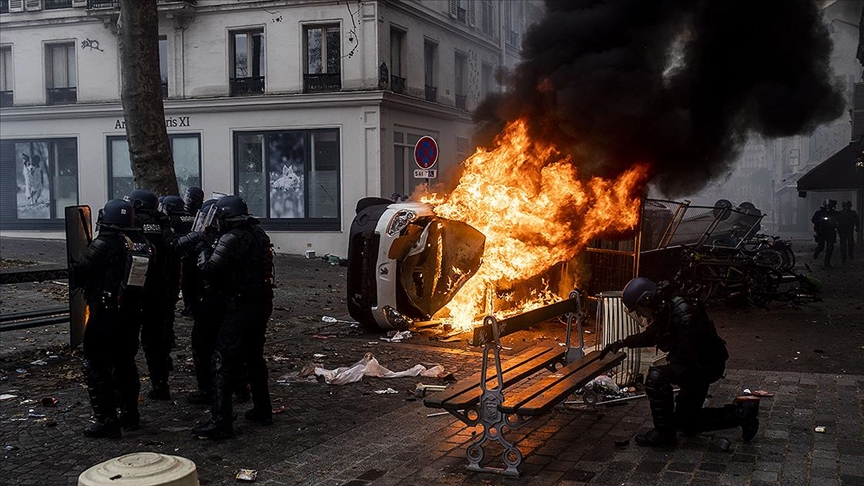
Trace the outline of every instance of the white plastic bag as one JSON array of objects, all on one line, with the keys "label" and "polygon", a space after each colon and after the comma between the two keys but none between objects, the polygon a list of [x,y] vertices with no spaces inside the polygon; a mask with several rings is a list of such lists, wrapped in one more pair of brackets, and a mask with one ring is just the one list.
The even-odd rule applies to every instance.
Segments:
[{"label": "white plastic bag", "polygon": [[436,365],[428,369],[424,366],[419,364],[407,370],[398,372],[394,372],[380,365],[376,358],[373,357],[371,353],[366,353],[362,359],[350,367],[341,367],[336,369],[330,370],[318,367],[315,368],[315,374],[324,377],[326,383],[336,385],[342,385],[359,381],[365,376],[384,378],[392,378],[422,376],[427,377],[436,377],[443,373],[444,369],[442,365]]}]

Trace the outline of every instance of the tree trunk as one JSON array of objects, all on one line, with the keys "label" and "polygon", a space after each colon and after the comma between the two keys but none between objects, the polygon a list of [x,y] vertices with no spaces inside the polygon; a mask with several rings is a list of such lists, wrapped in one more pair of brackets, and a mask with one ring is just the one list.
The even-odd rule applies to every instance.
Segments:
[{"label": "tree trunk", "polygon": [[149,190],[158,196],[178,194],[178,186],[166,128],[160,78],[158,35],[158,13],[156,0],[120,0],[120,25],[119,40],[122,83],[122,100],[127,138],[134,181],[137,188]]}]

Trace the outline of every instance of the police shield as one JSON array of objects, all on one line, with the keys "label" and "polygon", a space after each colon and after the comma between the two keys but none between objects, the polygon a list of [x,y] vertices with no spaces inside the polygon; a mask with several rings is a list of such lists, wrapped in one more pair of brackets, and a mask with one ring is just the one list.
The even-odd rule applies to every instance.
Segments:
[{"label": "police shield", "polygon": [[84,289],[75,282],[72,270],[73,265],[83,257],[89,244],[93,239],[91,227],[91,207],[86,206],[69,206],[65,208],[65,222],[67,257],[67,262],[69,270],[69,290],[70,346],[74,347],[83,342],[84,332],[89,313],[84,296]]}]

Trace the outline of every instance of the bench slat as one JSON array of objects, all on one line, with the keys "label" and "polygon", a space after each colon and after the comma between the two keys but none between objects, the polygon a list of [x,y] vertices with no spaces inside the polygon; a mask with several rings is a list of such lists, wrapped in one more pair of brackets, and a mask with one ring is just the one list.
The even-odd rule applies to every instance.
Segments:
[{"label": "bench slat", "polygon": [[[578,306],[578,298],[564,300],[556,303],[507,318],[499,321],[499,327],[500,337],[504,337],[519,331],[527,329],[540,323],[576,310]],[[485,324],[474,329],[471,344],[474,346],[481,346],[494,340],[493,336],[492,325]]]},{"label": "bench slat", "polygon": [[[504,385],[506,387],[531,375],[554,361],[562,359],[566,350],[555,342],[550,342],[541,343],[526,350],[502,364],[502,370]],[[460,384],[450,389],[438,392],[424,400],[424,406],[432,408],[444,408],[448,410],[463,410],[468,406],[478,403],[483,391],[480,386],[481,372],[461,380]],[[487,379],[487,386],[494,387],[497,383],[494,367],[494,362],[490,368],[491,374]]]},{"label": "bench slat", "polygon": [[555,374],[537,381],[526,389],[507,395],[499,408],[503,413],[517,413],[523,415],[540,415],[546,412],[565,399],[576,390],[584,385],[594,377],[616,366],[626,358],[626,353],[610,354],[600,361],[599,357],[600,351],[595,351],[557,371]]}]

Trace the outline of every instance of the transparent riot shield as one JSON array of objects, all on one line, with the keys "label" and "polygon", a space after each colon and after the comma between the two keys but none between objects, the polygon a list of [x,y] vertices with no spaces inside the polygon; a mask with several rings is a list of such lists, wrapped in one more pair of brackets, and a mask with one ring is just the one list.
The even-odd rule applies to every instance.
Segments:
[{"label": "transparent riot shield", "polygon": [[69,206],[65,208],[65,223],[67,258],[67,263],[69,271],[69,278],[70,344],[73,348],[82,342],[89,312],[84,296],[84,289],[74,281],[73,265],[83,257],[88,246],[93,239],[91,221],[91,207],[86,206]]}]

